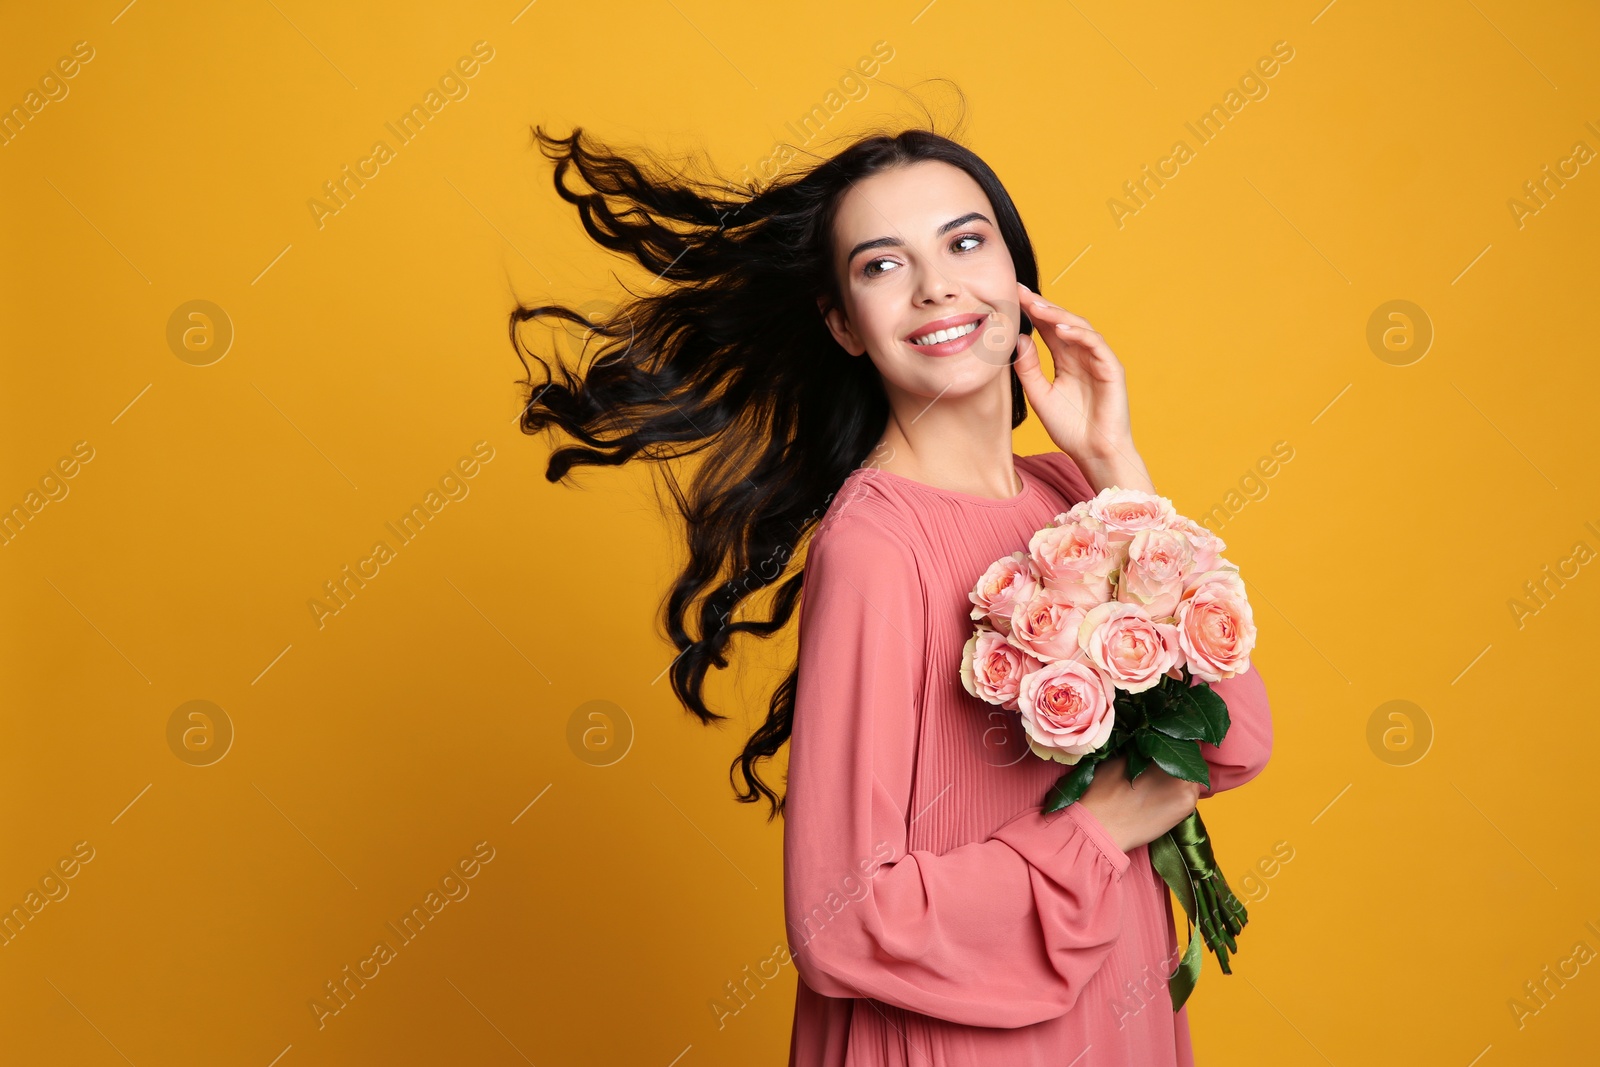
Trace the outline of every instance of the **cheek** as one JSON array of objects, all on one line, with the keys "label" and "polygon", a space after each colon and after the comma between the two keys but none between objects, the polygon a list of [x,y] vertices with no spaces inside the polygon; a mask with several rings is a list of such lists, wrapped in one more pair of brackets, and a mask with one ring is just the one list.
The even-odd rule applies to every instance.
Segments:
[{"label": "cheek", "polygon": [[884,291],[888,285],[878,286],[864,285],[852,281],[844,305],[849,324],[857,340],[866,345],[869,353],[875,356],[886,354],[888,345],[896,339],[895,331],[896,323],[890,311],[890,299]]},{"label": "cheek", "polygon": [[988,354],[991,362],[1001,359],[1009,360],[1010,354],[1016,345],[1017,334],[1015,326],[998,314],[993,316],[986,322],[978,347]]},{"label": "cheek", "polygon": [[894,354],[900,350],[898,334],[902,319],[891,312],[889,306],[891,302],[886,293],[880,290],[863,296],[857,303],[856,321],[865,338],[874,349],[885,354]]}]

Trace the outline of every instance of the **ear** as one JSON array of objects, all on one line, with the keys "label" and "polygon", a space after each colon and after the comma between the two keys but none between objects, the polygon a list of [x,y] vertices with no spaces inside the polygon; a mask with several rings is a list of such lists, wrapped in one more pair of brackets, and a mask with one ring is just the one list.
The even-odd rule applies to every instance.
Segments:
[{"label": "ear", "polygon": [[818,310],[830,332],[838,344],[851,356],[862,356],[866,350],[865,345],[860,343],[842,311],[836,308],[827,308],[825,297],[817,297]]}]

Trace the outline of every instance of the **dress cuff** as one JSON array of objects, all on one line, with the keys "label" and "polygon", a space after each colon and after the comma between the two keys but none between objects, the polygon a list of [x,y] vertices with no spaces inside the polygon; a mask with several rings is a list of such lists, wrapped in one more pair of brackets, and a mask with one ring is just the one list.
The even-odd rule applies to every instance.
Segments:
[{"label": "dress cuff", "polygon": [[1061,811],[1060,816],[1074,819],[1080,830],[1090,838],[1113,866],[1118,878],[1131,863],[1131,857],[1117,846],[1102,823],[1080,802],[1074,802]]}]

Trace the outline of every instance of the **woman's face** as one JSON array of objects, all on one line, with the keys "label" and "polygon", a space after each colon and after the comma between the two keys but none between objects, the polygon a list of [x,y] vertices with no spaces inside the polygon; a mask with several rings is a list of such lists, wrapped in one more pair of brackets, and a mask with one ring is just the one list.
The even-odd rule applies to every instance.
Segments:
[{"label": "woman's face", "polygon": [[852,355],[868,354],[893,398],[896,391],[926,400],[952,400],[989,389],[1002,376],[1009,391],[1009,367],[1018,332],[1017,280],[1012,259],[995,223],[995,212],[978,183],[962,169],[939,161],[923,161],[882,171],[854,184],[841,200],[834,223],[834,252],[844,307],[827,311],[828,327],[839,344]]}]

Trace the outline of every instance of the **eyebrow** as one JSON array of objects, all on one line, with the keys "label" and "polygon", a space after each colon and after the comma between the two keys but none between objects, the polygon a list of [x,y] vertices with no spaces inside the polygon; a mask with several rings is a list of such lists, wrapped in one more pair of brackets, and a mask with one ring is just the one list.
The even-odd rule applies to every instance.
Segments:
[{"label": "eyebrow", "polygon": [[[901,247],[904,243],[896,237],[886,236],[862,242],[853,248],[847,258],[846,263],[851,263],[861,252],[881,247]],[[935,236],[941,236],[958,227],[977,220],[993,224],[982,212],[974,211],[940,225]]]}]

